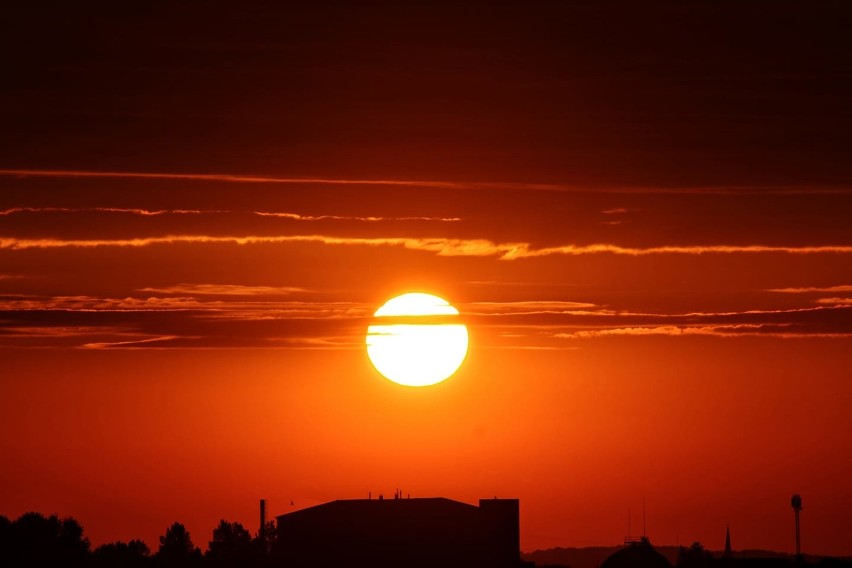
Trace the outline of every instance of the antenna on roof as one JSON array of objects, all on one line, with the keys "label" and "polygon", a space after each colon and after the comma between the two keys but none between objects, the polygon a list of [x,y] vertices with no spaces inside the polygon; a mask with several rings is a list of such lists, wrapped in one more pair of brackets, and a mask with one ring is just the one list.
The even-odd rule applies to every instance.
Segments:
[{"label": "antenna on roof", "polygon": [[631,509],[632,508],[628,507],[628,535],[624,539],[624,544],[629,545],[638,543],[642,541],[642,537],[636,537],[632,536],[631,515]]}]

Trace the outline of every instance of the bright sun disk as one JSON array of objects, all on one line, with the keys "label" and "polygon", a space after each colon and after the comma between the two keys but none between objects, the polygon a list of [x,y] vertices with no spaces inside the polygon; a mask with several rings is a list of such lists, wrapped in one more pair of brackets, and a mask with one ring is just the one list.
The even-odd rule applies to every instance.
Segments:
[{"label": "bright sun disk", "polygon": [[[450,377],[459,367],[468,352],[468,334],[466,326],[460,323],[443,323],[443,321],[456,319],[460,313],[444,299],[430,294],[420,293],[407,293],[389,300],[374,313],[377,322],[388,317],[388,324],[378,323],[368,327],[366,341],[369,358],[380,374],[397,383],[408,386],[426,386],[436,384]],[[407,323],[393,323],[395,318]]]}]

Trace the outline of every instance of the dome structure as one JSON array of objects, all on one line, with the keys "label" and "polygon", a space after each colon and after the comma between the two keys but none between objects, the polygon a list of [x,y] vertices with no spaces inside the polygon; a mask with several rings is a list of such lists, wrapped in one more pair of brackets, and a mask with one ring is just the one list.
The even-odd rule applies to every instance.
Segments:
[{"label": "dome structure", "polygon": [[642,538],[641,540],[627,544],[607,558],[600,566],[600,568],[672,568],[671,564],[667,558],[653,548],[647,538]]}]

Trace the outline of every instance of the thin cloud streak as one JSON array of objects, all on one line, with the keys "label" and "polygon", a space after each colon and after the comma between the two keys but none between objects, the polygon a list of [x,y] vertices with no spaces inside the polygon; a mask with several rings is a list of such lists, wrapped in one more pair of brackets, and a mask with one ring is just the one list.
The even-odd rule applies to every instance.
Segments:
[{"label": "thin cloud streak", "polygon": [[223,302],[207,302],[203,303],[193,298],[184,297],[174,298],[160,298],[156,297],[144,298],[127,297],[123,298],[101,298],[89,296],[69,296],[35,297],[31,296],[18,299],[0,301],[0,311],[60,311],[83,312],[142,312],[183,311],[205,309],[218,309],[231,305]]},{"label": "thin cloud streak", "polygon": [[785,288],[769,289],[768,292],[785,293],[790,293],[794,294],[801,293],[835,293],[852,292],[852,285],[836,285],[838,286],[818,287],[797,287]]},{"label": "thin cloud streak", "polygon": [[55,325],[51,326],[13,326],[0,328],[0,338],[52,338],[77,337],[91,335],[120,335],[128,331],[124,328],[109,326],[64,326]]},{"label": "thin cloud streak", "polygon": [[561,339],[582,339],[611,336],[646,336],[655,335],[670,336],[693,335],[721,335],[735,332],[739,334],[746,332],[752,333],[765,326],[758,324],[739,324],[729,325],[691,326],[677,326],[673,325],[653,326],[638,326],[602,329],[588,330],[583,330],[572,332],[555,333],[553,337]]},{"label": "thin cloud streak", "polygon": [[560,339],[586,339],[617,336],[694,336],[739,337],[752,336],[759,337],[772,337],[792,339],[815,338],[845,338],[852,337],[852,333],[838,332],[825,333],[821,332],[804,332],[782,331],[786,324],[726,324],[722,325],[698,326],[679,326],[629,327],[589,330],[554,334],[553,337]]},{"label": "thin cloud streak", "polygon": [[[149,347],[149,344],[154,343],[161,343],[177,339],[179,338],[179,336],[167,335],[141,339],[112,342],[95,342],[83,344],[80,348],[87,349],[123,348],[134,347]],[[186,337],[181,339],[187,339]]]},{"label": "thin cloud streak", "polygon": [[[140,292],[166,294],[166,296],[135,297],[55,296],[48,297],[16,294],[6,295],[0,302],[0,311],[75,311],[86,312],[109,311],[124,312],[147,311],[211,311],[210,317],[237,318],[246,316],[252,319],[277,319],[281,317],[342,318],[363,318],[371,315],[376,306],[361,302],[335,302],[300,300],[277,300],[271,298],[304,292],[302,288],[288,287],[203,284],[181,284],[169,287],[137,289]],[[612,309],[585,302],[551,301],[470,302],[457,304],[463,317],[474,317],[557,315],[602,318],[645,318],[655,321],[667,319],[703,319],[750,316],[774,316],[826,312],[848,309],[849,298],[826,298],[816,302],[824,305],[779,309],[754,309],[734,311],[662,313]],[[195,298],[192,294],[200,296],[226,296],[222,299]],[[232,299],[245,296],[252,299]]]},{"label": "thin cloud streak", "polygon": [[325,185],[388,186],[434,188],[462,190],[493,189],[546,191],[576,193],[651,194],[746,195],[775,194],[783,195],[814,194],[844,195],[852,194],[852,188],[846,187],[741,186],[714,186],[673,188],[657,187],[584,187],[562,184],[475,181],[471,182],[460,182],[425,180],[401,180],[279,177],[256,175],[149,172],[118,172],[73,170],[0,169],[0,176],[66,178],[96,178],[206,181],[213,182],[293,185]]},{"label": "thin cloud streak", "polygon": [[306,292],[305,288],[280,286],[257,286],[226,284],[197,284],[184,283],[175,285],[162,287],[149,287],[137,289],[140,292],[166,294],[211,295],[226,296],[273,296],[288,295]]},{"label": "thin cloud streak", "polygon": [[160,237],[145,237],[125,239],[21,239],[8,237],[0,238],[0,249],[14,250],[68,248],[125,247],[135,248],[156,245],[187,244],[235,244],[239,245],[305,243],[375,247],[382,246],[392,246],[435,253],[439,256],[468,257],[496,257],[501,260],[513,260],[561,255],[570,256],[605,254],[632,256],[675,254],[685,255],[778,253],[787,254],[852,254],[852,246],[842,245],[796,246],[745,245],[671,245],[651,247],[627,247],[613,244],[565,245],[554,247],[535,248],[528,243],[498,243],[485,239],[379,237],[337,237],[325,235],[217,236],[203,235],[168,235]]},{"label": "thin cloud streak", "polygon": [[565,255],[574,256],[599,253],[609,253],[619,255],[637,256],[667,254],[676,254],[699,255],[705,254],[768,253],[803,254],[838,253],[852,253],[852,246],[836,245],[812,246],[781,246],[759,245],[671,245],[641,248],[607,244],[592,244],[590,245],[567,245],[556,247],[549,247],[538,249],[527,248],[515,249],[506,252],[501,258],[509,260],[516,258],[526,258],[555,255]]},{"label": "thin cloud streak", "polygon": [[177,336],[170,336],[164,335],[145,339],[124,341],[88,343],[75,347],[79,349],[107,349],[114,350],[118,349],[135,350],[143,349],[163,350],[182,349],[205,350],[240,349],[310,350],[327,351],[345,351],[358,350],[364,348],[360,342],[348,341],[339,341],[335,338],[272,338],[256,344],[235,346],[216,343],[208,345],[203,337]]},{"label": "thin cloud streak", "polygon": [[305,215],[293,213],[271,212],[263,212],[255,211],[252,213],[259,216],[283,218],[301,221],[343,220],[350,220],[374,223],[376,222],[399,221],[425,221],[448,222],[457,222],[463,220],[458,217],[440,217],[418,216],[387,217],[379,216],[352,216],[330,215]]},{"label": "thin cloud streak", "polygon": [[165,209],[152,210],[137,208],[91,207],[81,208],[59,207],[14,207],[3,210],[0,210],[0,216],[9,216],[22,213],[87,213],[91,212],[129,214],[144,216],[179,215],[193,215],[223,213],[229,213],[232,211],[216,210]]},{"label": "thin cloud streak", "polygon": [[0,169],[0,175],[24,177],[85,178],[105,178],[204,181],[219,182],[272,184],[311,184],[334,185],[379,185],[402,186],[418,186],[456,188],[461,188],[468,184],[451,182],[431,181],[396,180],[380,180],[284,177],[220,174],[171,173],[161,172],[121,172],[57,170],[6,169]]},{"label": "thin cloud streak", "polygon": [[583,313],[587,310],[598,307],[594,304],[584,302],[562,301],[548,301],[518,301],[496,302],[472,302],[458,305],[463,315],[468,316],[509,316],[551,314],[563,314],[568,315],[578,313]]},{"label": "thin cloud streak", "polygon": [[624,311],[610,311],[605,315],[629,316],[652,317],[674,317],[687,318],[700,317],[704,318],[711,317],[725,317],[745,315],[763,315],[792,314],[810,312],[818,312],[832,309],[831,307],[819,306],[809,306],[809,307],[778,309],[754,309],[738,311],[702,312],[687,312],[668,314]]},{"label": "thin cloud streak", "polygon": [[48,297],[30,296],[12,299],[0,300],[0,311],[18,311],[41,312],[59,311],[72,312],[209,312],[210,317],[219,316],[226,319],[355,319],[367,317],[375,307],[354,302],[318,302],[262,300],[202,300],[187,296],[138,298],[134,297],[116,298],[107,298],[88,296],[56,296]]},{"label": "thin cloud streak", "polygon": [[[298,342],[323,341],[326,348],[332,348],[328,340],[332,335],[350,344],[358,344],[369,324],[375,306],[364,302],[282,301],[260,294],[246,299],[233,296],[197,298],[190,297],[108,298],[89,296],[51,296],[7,299],[0,302],[4,321],[0,323],[0,345],[19,347],[51,347],[126,348],[295,347]],[[569,309],[584,303],[564,301],[517,301],[513,302],[477,302],[459,305],[468,324],[481,330],[483,334],[496,333],[498,337],[525,337],[530,348],[539,340],[545,341],[540,347],[555,339],[584,339],[613,336],[672,336],[705,335],[728,337],[752,335],[795,338],[852,336],[845,315],[852,305],[823,305],[797,309],[672,313],[637,313],[590,305],[590,309]],[[814,318],[801,312],[826,315]]]},{"label": "thin cloud streak", "polygon": [[462,315],[468,316],[497,317],[531,316],[536,315],[559,315],[613,319],[622,318],[645,318],[656,321],[668,319],[705,319],[747,316],[796,314],[811,312],[823,312],[835,309],[843,309],[843,304],[833,306],[820,306],[801,308],[765,310],[746,310],[742,311],[673,313],[640,312],[625,310],[616,310],[604,308],[588,309],[553,308],[547,309],[514,310],[510,309],[501,310],[497,309],[492,312],[485,312],[465,311]]},{"label": "thin cloud streak", "polygon": [[158,209],[154,210],[137,208],[95,207],[76,208],[66,207],[13,207],[0,211],[0,216],[10,216],[23,213],[37,214],[42,213],[101,213],[128,214],[142,216],[189,215],[235,214],[248,213],[258,216],[278,218],[305,222],[332,220],[357,221],[375,223],[382,222],[415,221],[446,222],[457,222],[463,220],[458,217],[404,216],[399,217],[391,216],[308,215],[290,212],[277,212],[226,210],[165,209]]},{"label": "thin cloud streak", "polygon": [[837,307],[846,306],[852,306],[852,298],[822,298],[815,301],[820,304],[824,304]]}]

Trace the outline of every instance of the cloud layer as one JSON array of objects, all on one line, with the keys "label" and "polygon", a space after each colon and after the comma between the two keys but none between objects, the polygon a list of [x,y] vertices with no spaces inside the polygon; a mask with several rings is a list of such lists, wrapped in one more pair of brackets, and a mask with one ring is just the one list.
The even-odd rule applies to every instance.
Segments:
[{"label": "cloud layer", "polygon": [[801,255],[822,254],[852,254],[852,246],[843,245],[795,246],[745,245],[713,245],[633,247],[602,243],[583,245],[568,244],[549,247],[536,247],[527,242],[497,243],[486,239],[380,237],[345,237],[325,235],[255,235],[233,236],[195,235],[165,235],[167,236],[118,239],[25,239],[0,237],[0,249],[17,250],[67,248],[128,247],[145,247],[159,245],[190,244],[234,244],[239,245],[307,243],[331,245],[376,247],[380,246],[401,247],[406,249],[431,252],[441,256],[496,257],[502,260],[514,260],[561,255],[566,256],[576,256],[606,254],[631,256],[668,255],[750,254],[773,253]]}]

